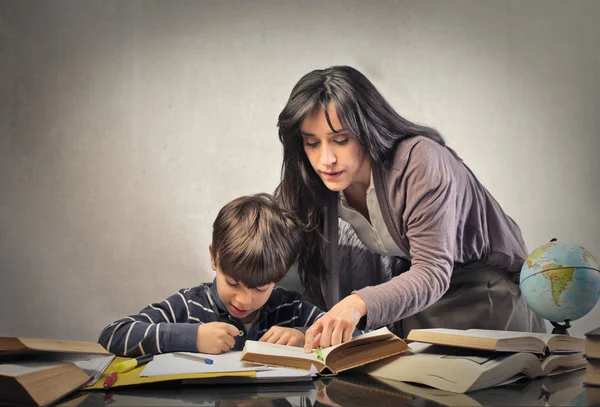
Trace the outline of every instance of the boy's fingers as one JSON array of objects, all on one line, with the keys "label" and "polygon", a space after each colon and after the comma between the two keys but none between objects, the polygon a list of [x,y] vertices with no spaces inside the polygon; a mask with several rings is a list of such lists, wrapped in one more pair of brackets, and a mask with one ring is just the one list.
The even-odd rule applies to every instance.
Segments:
[{"label": "boy's fingers", "polygon": [[226,336],[223,341],[229,348],[228,350],[235,346],[235,340],[234,338],[230,336]]},{"label": "boy's fingers", "polygon": [[259,342],[268,342],[268,340],[273,334],[273,330],[271,329],[270,328],[259,340]]},{"label": "boy's fingers", "polygon": [[239,332],[241,332],[233,325],[225,323],[223,323],[225,326],[225,330],[230,336],[234,337],[239,336]]},{"label": "boy's fingers", "polygon": [[287,345],[289,340],[289,338],[283,335],[281,335],[279,339],[275,342],[276,344]]}]

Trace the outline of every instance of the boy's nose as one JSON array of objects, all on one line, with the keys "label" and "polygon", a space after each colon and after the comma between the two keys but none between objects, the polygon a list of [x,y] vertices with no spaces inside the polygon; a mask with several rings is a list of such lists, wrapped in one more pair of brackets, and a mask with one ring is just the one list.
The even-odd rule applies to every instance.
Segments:
[{"label": "boy's nose", "polygon": [[251,294],[247,293],[245,294],[238,294],[236,297],[237,302],[239,306],[239,307],[243,307],[245,309],[249,308],[252,302]]}]

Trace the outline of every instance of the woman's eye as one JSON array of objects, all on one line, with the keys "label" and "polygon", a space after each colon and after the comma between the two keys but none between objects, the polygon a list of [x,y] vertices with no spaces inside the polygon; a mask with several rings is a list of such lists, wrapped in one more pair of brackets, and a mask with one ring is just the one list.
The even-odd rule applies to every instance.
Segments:
[{"label": "woman's eye", "polygon": [[315,147],[317,146],[319,142],[305,142],[305,145],[308,147]]},{"label": "woman's eye", "polygon": [[347,138],[335,140],[335,143],[339,145],[343,145],[347,143],[349,139],[349,138],[345,137]]}]

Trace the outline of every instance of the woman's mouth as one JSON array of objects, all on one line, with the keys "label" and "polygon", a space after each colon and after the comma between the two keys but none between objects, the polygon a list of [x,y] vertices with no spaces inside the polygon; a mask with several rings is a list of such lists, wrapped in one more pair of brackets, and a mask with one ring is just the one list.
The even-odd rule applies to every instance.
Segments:
[{"label": "woman's mouth", "polygon": [[341,176],[342,172],[343,171],[338,171],[340,172],[321,172],[321,173],[325,179],[330,180],[335,180],[339,178]]}]

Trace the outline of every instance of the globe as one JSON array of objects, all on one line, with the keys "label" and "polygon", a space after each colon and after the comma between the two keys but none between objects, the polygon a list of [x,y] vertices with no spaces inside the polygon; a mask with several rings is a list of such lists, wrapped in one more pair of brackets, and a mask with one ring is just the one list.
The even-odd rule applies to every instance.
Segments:
[{"label": "globe", "polygon": [[[600,296],[600,271],[597,262],[589,251],[578,245],[564,243],[554,240],[537,248],[528,256],[522,268],[520,278],[520,287],[524,298],[528,306],[539,316],[550,321],[555,328],[554,333],[567,333],[566,328],[570,327],[569,321],[577,320],[591,311],[597,303]],[[564,328],[564,332],[555,330],[559,328]],[[566,325],[559,325],[564,321]]]}]

